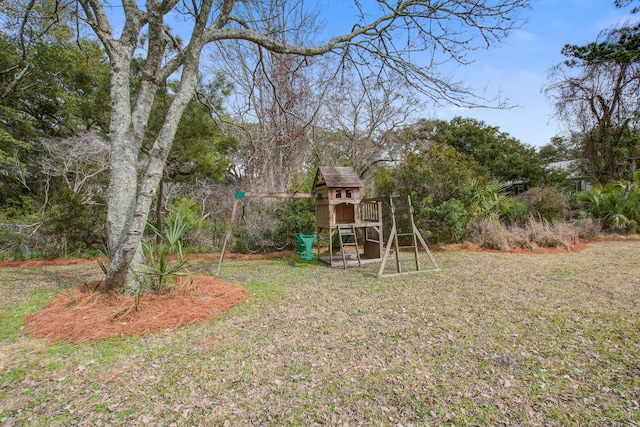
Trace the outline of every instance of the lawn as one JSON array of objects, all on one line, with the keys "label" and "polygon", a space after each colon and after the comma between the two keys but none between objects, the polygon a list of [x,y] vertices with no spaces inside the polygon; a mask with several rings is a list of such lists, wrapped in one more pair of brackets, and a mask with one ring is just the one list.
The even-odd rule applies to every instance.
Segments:
[{"label": "lawn", "polygon": [[[216,320],[141,337],[119,337],[91,344],[50,343],[21,335],[22,317],[43,306],[65,284],[100,278],[98,265],[0,269],[0,425],[294,425],[418,425],[607,425],[634,426],[640,423],[640,240],[595,243],[581,252],[546,254],[519,254],[476,252],[434,252],[441,272],[376,279],[366,270],[342,270],[289,258],[258,261],[224,260],[221,277],[250,289],[247,301]],[[216,261],[193,261],[192,272],[213,275]]]}]

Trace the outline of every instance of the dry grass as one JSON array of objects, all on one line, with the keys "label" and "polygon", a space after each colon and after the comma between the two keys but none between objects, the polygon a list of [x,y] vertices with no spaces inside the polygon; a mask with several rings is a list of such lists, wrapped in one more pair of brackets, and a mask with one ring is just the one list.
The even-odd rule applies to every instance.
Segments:
[{"label": "dry grass", "polygon": [[591,221],[580,226],[576,226],[566,222],[552,223],[531,218],[525,226],[506,226],[495,220],[485,220],[473,225],[469,231],[469,240],[473,243],[484,248],[503,251],[513,249],[561,248],[569,251],[572,246],[578,243],[580,237],[591,237],[595,226]]},{"label": "dry grass", "polygon": [[[92,344],[44,344],[36,339],[10,334],[0,342],[0,423],[6,425],[346,425],[607,425],[631,426],[640,423],[640,273],[638,241],[600,242],[581,252],[532,255],[465,252],[436,252],[442,272],[378,280],[359,270],[342,271],[291,259],[224,262],[223,277],[250,288],[247,302],[215,321],[138,338],[119,338]],[[20,282],[35,289],[30,270],[0,269],[1,297],[12,301],[2,306],[2,323],[31,304],[21,293]],[[193,268],[205,275],[215,270],[215,262],[202,261]],[[84,271],[88,267],[73,266],[68,271]],[[13,285],[4,287],[7,276]],[[52,285],[43,285],[50,295]]]}]

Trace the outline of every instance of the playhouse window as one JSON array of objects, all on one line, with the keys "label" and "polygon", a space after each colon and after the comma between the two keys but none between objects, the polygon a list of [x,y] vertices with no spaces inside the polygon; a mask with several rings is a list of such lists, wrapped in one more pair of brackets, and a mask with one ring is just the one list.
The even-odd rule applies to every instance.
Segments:
[{"label": "playhouse window", "polygon": [[347,190],[345,191],[346,193],[346,198],[350,198],[348,199],[352,198],[352,194],[351,190]]},{"label": "playhouse window", "polygon": [[335,195],[336,199],[341,199],[342,197],[342,191],[340,190],[336,190]]}]

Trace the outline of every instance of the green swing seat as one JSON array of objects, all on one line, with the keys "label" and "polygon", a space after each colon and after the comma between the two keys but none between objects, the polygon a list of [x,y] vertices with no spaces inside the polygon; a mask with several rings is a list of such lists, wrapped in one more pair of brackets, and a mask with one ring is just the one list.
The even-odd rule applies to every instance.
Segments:
[{"label": "green swing seat", "polygon": [[299,257],[308,261],[310,260],[317,259],[318,255],[317,252],[313,252],[312,249],[313,244],[317,238],[317,234],[310,234],[294,233],[294,237],[296,238],[297,242],[297,246],[294,250],[295,254],[299,255]]}]

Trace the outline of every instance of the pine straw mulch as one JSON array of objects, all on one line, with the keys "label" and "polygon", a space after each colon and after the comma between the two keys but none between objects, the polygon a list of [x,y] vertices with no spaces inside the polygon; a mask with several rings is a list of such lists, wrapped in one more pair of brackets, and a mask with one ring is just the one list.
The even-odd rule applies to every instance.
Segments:
[{"label": "pine straw mulch", "polygon": [[571,252],[579,252],[590,247],[590,241],[582,241],[570,245],[570,249],[559,247],[539,247],[532,249],[519,248],[499,249],[491,249],[468,243],[453,245],[429,247],[434,251],[457,252],[481,252],[504,253],[527,254],[551,254]]},{"label": "pine straw mulch", "polygon": [[181,280],[171,292],[159,295],[143,294],[137,310],[134,309],[134,298],[122,295],[108,295],[90,290],[97,283],[75,287],[75,292],[71,290],[57,294],[46,308],[30,315],[25,318],[25,331],[33,337],[56,341],[76,343],[83,342],[95,342],[111,337],[126,335],[141,335],[148,334],[161,330],[178,328],[212,319],[226,313],[230,308],[244,302],[247,292],[243,286],[224,282],[214,277],[198,275],[193,275],[190,280]]}]

